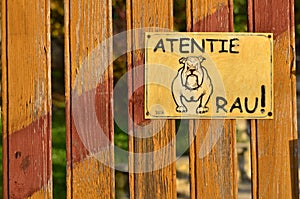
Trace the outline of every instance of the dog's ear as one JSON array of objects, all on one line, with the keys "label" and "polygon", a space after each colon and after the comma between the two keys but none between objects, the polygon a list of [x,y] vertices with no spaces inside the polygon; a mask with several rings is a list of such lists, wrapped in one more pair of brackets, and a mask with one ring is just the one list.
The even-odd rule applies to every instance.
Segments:
[{"label": "dog's ear", "polygon": [[179,59],[179,63],[182,64],[184,64],[186,62],[187,58],[185,57],[183,57]]},{"label": "dog's ear", "polygon": [[206,58],[202,56],[198,56],[199,62],[201,63],[206,60]]}]

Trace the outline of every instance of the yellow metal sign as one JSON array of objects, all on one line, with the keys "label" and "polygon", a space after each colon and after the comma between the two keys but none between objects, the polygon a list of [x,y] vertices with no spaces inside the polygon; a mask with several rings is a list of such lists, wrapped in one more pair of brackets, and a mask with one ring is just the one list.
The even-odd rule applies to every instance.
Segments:
[{"label": "yellow metal sign", "polygon": [[145,111],[145,117],[148,119],[157,119],[180,118],[184,119],[215,118],[271,119],[273,114],[273,76],[272,72],[273,68],[272,58],[273,48],[273,35],[270,33],[200,33],[157,32],[153,33],[146,33],[145,38]]}]

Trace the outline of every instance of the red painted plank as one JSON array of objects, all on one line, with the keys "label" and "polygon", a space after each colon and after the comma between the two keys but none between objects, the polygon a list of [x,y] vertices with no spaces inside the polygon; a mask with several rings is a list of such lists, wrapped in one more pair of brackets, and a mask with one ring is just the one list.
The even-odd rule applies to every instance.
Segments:
[{"label": "red painted plank", "polygon": [[[175,124],[174,120],[168,120],[164,121],[158,120],[145,120],[144,115],[144,71],[143,67],[144,63],[144,31],[154,31],[154,29],[147,29],[150,27],[158,29],[160,28],[173,29],[173,2],[170,0],[166,1],[162,0],[127,0],[127,30],[133,31],[129,33],[127,39],[128,52],[127,57],[129,74],[128,81],[129,113],[133,121],[129,121],[128,127],[131,134],[129,137],[129,152],[131,153],[129,157],[130,187],[130,198],[176,198],[175,139]],[[144,135],[153,133],[149,138],[141,138],[140,135]],[[169,146],[165,151],[162,150],[165,146]]]},{"label": "red painted plank", "polygon": [[[41,189],[44,189],[44,186],[48,187],[48,182],[51,178],[51,163],[50,154],[47,154],[47,150],[43,150],[41,149],[46,148],[50,149],[51,145],[45,142],[45,138],[43,136],[50,131],[49,121],[49,115],[45,115],[47,116],[42,117],[28,126],[22,129],[15,132],[8,137],[8,142],[9,148],[8,152],[9,160],[9,188],[10,192],[9,197],[12,198],[26,198],[33,195],[33,193],[37,192]],[[46,198],[50,197],[51,192],[46,193],[51,190],[44,190]],[[24,142],[28,142],[32,144],[30,145],[24,144]]]},{"label": "red painted plank", "polygon": [[249,31],[262,32],[272,32],[274,35],[274,72],[274,109],[273,120],[264,120],[252,121],[252,134],[251,138],[252,146],[253,189],[252,194],[254,198],[298,198],[298,168],[296,112],[295,50],[294,19],[294,1],[271,0],[265,1],[252,0],[248,5],[249,27]]},{"label": "red painted plank", "polygon": [[67,198],[114,198],[114,168],[113,133],[114,135],[113,118],[112,90],[113,84],[112,67],[111,63],[112,55],[112,41],[108,39],[112,36],[112,7],[111,0],[99,1],[89,0],[83,1],[65,0],[65,46],[66,74],[65,79],[66,85],[67,153]]}]

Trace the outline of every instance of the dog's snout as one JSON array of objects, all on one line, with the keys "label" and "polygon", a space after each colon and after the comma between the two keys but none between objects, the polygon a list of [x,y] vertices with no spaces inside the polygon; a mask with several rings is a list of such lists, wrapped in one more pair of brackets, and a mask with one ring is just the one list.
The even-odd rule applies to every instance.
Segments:
[{"label": "dog's snout", "polygon": [[195,69],[190,69],[188,70],[192,73],[197,70]]}]

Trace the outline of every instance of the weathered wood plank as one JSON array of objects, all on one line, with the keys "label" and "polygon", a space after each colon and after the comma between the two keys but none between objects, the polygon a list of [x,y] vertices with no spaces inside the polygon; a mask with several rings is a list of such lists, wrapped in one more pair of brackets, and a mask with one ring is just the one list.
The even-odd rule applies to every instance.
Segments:
[{"label": "weathered wood plank", "polygon": [[287,1],[275,0],[263,1],[253,0],[248,3],[248,19],[249,31],[264,32],[274,32],[274,89],[274,109],[273,120],[269,120],[253,121],[251,126],[252,132],[251,140],[252,144],[252,162],[253,174],[252,178],[253,182],[252,194],[254,198],[298,198],[298,169],[296,113],[295,69],[294,18],[294,0]]},{"label": "weathered wood plank", "polygon": [[112,82],[112,67],[111,63],[112,55],[112,41],[108,38],[112,36],[112,4],[110,0],[102,1],[87,0],[83,1],[65,0],[65,49],[66,71],[66,91],[67,139],[67,198],[115,198],[114,190],[113,149],[113,127]]},{"label": "weathered wood plank", "polygon": [[[194,120],[190,122],[190,143],[191,141],[190,154],[191,198],[237,198],[237,161],[235,145],[236,145],[235,130],[235,121],[231,120]],[[216,1],[208,0],[189,0],[187,3],[187,25],[188,31],[201,31],[222,32],[233,31],[233,15],[232,0],[220,0]]]},{"label": "weathered wood plank", "polygon": [[[143,198],[176,198],[176,179],[175,156],[175,122],[170,120],[163,121],[161,120],[152,121],[144,119],[144,88],[138,85],[144,85],[144,74],[143,69],[139,69],[144,63],[144,50],[139,47],[144,47],[144,34],[137,29],[151,27],[173,29],[173,1],[169,0],[127,0],[127,30],[133,30],[128,35],[128,66],[128,70],[135,71],[130,73],[128,83],[129,91],[129,115],[134,120],[129,123],[129,132],[134,133],[129,138],[129,151],[132,154],[129,156],[130,188],[130,198],[134,199]],[[137,137],[140,135],[145,135],[153,132],[153,136],[146,138]]]},{"label": "weathered wood plank", "polygon": [[3,123],[3,198],[52,198],[52,178],[51,149],[51,77],[50,73],[51,69],[50,36],[50,0],[18,1],[10,1],[4,0],[2,3],[2,71]]}]

